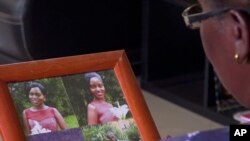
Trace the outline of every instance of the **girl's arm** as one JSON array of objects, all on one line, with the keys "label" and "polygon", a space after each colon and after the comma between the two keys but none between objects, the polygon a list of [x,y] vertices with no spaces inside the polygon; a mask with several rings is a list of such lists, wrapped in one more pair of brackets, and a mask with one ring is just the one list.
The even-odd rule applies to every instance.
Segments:
[{"label": "girl's arm", "polygon": [[90,104],[88,104],[87,111],[88,125],[93,125],[98,124],[98,116],[95,109],[94,105]]},{"label": "girl's arm", "polygon": [[67,127],[63,117],[62,116],[59,111],[55,108],[53,108],[57,122],[58,126],[59,124],[60,129],[66,129]]},{"label": "girl's arm", "polygon": [[25,112],[25,109],[22,114],[23,116],[23,120],[25,131],[25,133],[30,134],[30,131],[27,119]]}]

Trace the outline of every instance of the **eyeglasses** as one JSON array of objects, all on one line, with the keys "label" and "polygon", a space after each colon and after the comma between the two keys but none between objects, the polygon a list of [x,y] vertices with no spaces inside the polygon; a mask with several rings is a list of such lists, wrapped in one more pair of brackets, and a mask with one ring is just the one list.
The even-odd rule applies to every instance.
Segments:
[{"label": "eyeglasses", "polygon": [[184,19],[184,23],[185,21],[186,26],[192,29],[198,29],[200,26],[202,20],[205,20],[212,17],[217,16],[228,11],[233,8],[226,8],[218,9],[213,11],[207,12],[202,12],[202,9],[199,4],[195,4],[193,5],[192,5],[184,10],[182,14],[182,15]]}]

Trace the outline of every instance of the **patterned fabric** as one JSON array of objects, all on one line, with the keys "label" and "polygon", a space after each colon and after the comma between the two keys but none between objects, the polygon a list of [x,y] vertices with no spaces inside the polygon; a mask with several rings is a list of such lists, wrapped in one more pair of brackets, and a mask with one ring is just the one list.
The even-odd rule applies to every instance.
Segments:
[{"label": "patterned fabric", "polygon": [[36,111],[30,109],[30,108],[25,110],[24,113],[25,111],[26,118],[28,122],[29,126],[29,130],[31,131],[35,126],[40,126],[44,129],[50,131],[57,131],[57,121],[54,112],[55,109],[51,107],[48,107],[47,109]]},{"label": "patterned fabric", "polygon": [[205,131],[198,131],[191,133],[186,134],[186,135],[175,137],[168,139],[164,139],[160,141],[229,141],[229,127],[225,127],[227,128],[222,128],[213,130]]},{"label": "patterned fabric", "polygon": [[73,128],[71,129],[62,130],[60,131],[51,133],[39,134],[31,136],[28,136],[28,141],[84,141],[84,138],[82,134],[82,129],[80,128]]}]

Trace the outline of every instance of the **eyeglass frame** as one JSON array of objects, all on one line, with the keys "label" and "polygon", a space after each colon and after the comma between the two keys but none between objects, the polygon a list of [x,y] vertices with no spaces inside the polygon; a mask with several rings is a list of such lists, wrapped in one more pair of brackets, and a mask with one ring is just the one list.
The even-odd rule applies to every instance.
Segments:
[{"label": "eyeglass frame", "polygon": [[192,29],[198,29],[200,26],[200,22],[203,20],[205,20],[215,16],[217,16],[226,12],[227,12],[232,9],[240,10],[248,13],[249,15],[250,13],[250,9],[235,8],[231,7],[227,7],[220,9],[212,10],[214,11],[205,12],[190,14],[187,13],[189,12],[193,9],[197,7],[201,8],[199,4],[194,4],[188,7],[182,12],[182,16],[187,27],[191,28]]}]

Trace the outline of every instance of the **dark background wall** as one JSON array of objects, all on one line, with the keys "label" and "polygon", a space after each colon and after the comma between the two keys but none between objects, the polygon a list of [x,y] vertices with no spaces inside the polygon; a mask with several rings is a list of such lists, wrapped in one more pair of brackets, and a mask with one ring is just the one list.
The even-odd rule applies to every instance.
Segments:
[{"label": "dark background wall", "polygon": [[[179,0],[174,1],[168,0],[110,0],[106,1],[100,0],[88,0],[71,2],[64,0],[59,1],[55,0],[19,0],[14,3],[6,0],[0,0],[0,11],[15,17],[20,24],[11,24],[7,22],[1,22],[0,31],[1,42],[0,57],[11,61],[1,61],[1,63],[24,61],[31,59],[41,59],[66,56],[91,53],[121,49],[125,49],[135,72],[140,75],[142,65],[143,75],[146,80],[160,79],[191,72],[203,69],[204,59],[199,37],[198,31],[192,31],[186,28],[182,19],[181,13],[185,6],[182,5],[183,1]],[[0,19],[4,18],[0,16]]]},{"label": "dark background wall", "polygon": [[0,39],[0,57],[5,61],[0,61],[1,64],[6,63],[10,63],[22,61],[26,61],[30,59],[41,59],[74,55],[91,53],[121,49],[125,49],[134,68],[139,71],[140,56],[141,48],[141,0],[85,0],[81,1],[51,0],[18,0],[14,2],[6,0],[0,0],[0,12],[7,14],[11,17],[15,17],[19,24],[11,24],[8,19],[3,22],[4,17],[0,15],[0,37],[5,37]]},{"label": "dark background wall", "polygon": [[146,81],[165,79],[191,73],[198,72],[203,72],[204,68],[204,55],[198,30],[194,31],[187,28],[185,25],[181,15],[182,11],[187,7],[188,3],[181,2],[177,1],[161,0],[144,0],[144,13],[146,13],[144,16],[144,21],[146,21],[148,25],[144,25],[143,44],[143,79]]},{"label": "dark background wall", "polygon": [[89,53],[110,50],[121,49],[125,48],[131,50],[140,48],[141,38],[140,18],[141,10],[140,0],[110,0],[106,1],[100,0],[96,0],[74,1],[70,2],[65,0],[61,1],[53,0],[37,0],[31,2],[30,14],[28,19],[30,24],[27,28],[31,28],[30,31],[29,39],[31,39],[30,50],[34,58],[41,58],[75,54]]}]

